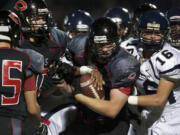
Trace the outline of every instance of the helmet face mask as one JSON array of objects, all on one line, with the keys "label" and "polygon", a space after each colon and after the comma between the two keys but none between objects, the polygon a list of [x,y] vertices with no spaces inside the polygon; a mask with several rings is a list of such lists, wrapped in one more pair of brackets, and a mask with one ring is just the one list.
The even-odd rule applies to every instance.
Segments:
[{"label": "helmet face mask", "polygon": [[110,43],[112,44],[95,44],[96,49],[98,57],[103,58],[101,59],[106,59],[110,57],[111,57],[112,53],[113,55],[113,50],[115,49],[116,45],[115,43]]},{"label": "helmet face mask", "polygon": [[48,11],[47,9],[45,13],[45,8],[43,12],[39,12],[38,15],[34,16],[36,15],[30,16],[28,16],[26,20],[27,20],[27,21],[31,27],[31,30],[34,31],[38,31],[39,29],[46,30],[48,29],[47,24],[48,15]]},{"label": "helmet face mask", "polygon": [[47,8],[46,3],[42,0],[18,0],[15,5],[15,10],[16,8],[17,13],[21,19],[21,20],[23,24],[23,31],[25,36],[28,35],[32,36],[32,35],[36,37],[41,36],[43,36],[49,32],[48,29],[48,22],[49,10]]},{"label": "helmet face mask", "polygon": [[169,34],[170,37],[169,38],[173,46],[179,49],[180,49],[180,24],[178,24],[170,26],[170,36]]},{"label": "helmet face mask", "polygon": [[166,13],[168,19],[170,23],[170,31],[169,36],[168,38],[171,43],[171,45],[178,49],[180,49],[180,8],[173,8],[169,10],[168,9],[167,15]]},{"label": "helmet face mask", "polygon": [[[161,12],[157,11],[147,11],[141,16],[139,24],[139,38],[140,42],[142,45],[143,51],[145,55],[148,54],[152,54],[159,51],[161,49],[162,49],[164,43],[167,37],[168,31],[168,26],[169,28],[168,22],[165,16]],[[152,53],[149,53],[150,52]]]},{"label": "helmet face mask", "polygon": [[150,30],[141,30],[140,36],[143,43],[147,44],[145,45],[157,46],[161,44],[161,40],[163,39],[163,32]]}]

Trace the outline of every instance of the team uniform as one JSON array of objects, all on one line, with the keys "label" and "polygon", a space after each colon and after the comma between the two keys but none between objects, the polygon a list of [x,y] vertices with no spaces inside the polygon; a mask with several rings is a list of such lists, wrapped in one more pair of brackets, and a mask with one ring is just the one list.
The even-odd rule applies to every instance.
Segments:
[{"label": "team uniform", "polygon": [[[59,30],[52,27],[50,35],[50,39],[46,38],[41,42],[39,43],[33,43],[26,40],[24,40],[24,43],[23,48],[30,48],[40,53],[44,56],[44,70],[42,75],[39,75],[38,74],[36,83],[38,88],[38,97],[40,93],[43,94],[43,92],[48,93],[52,89],[45,91],[41,91],[41,87],[43,83],[43,80],[47,72],[48,67],[55,62],[57,62],[62,54],[63,54],[63,50],[65,50],[68,39],[66,35],[66,34]],[[64,117],[64,112],[63,108],[65,105],[63,104],[67,103],[62,99],[65,97],[59,96],[57,97],[59,98],[52,97],[54,96],[44,97],[46,98],[40,97],[39,100],[39,104],[41,105],[41,109],[42,113],[41,112],[42,119],[48,126],[48,134],[51,135],[57,135],[60,133],[59,132],[63,131],[66,126],[68,119],[63,120],[66,122],[58,127],[56,123],[59,123],[57,119],[59,119],[60,123],[64,123],[63,122],[62,118]],[[74,111],[74,107],[72,107],[69,111]]]},{"label": "team uniform", "polygon": [[[2,85],[0,90],[1,96],[0,115],[1,123],[0,127],[1,133],[18,135],[23,132],[22,131],[22,120],[24,120],[27,116],[27,112],[25,99],[24,94],[25,91],[34,90],[36,90],[35,78],[34,73],[42,73],[42,68],[38,68],[36,64],[41,64],[43,57],[35,52],[27,51],[35,55],[39,55],[41,58],[35,60],[40,60],[37,62],[31,59],[33,57],[27,53],[23,50],[17,49],[0,48],[1,55],[0,64],[2,68],[1,69],[1,79]],[[34,65],[36,65],[36,69],[34,69]]]},{"label": "team uniform", "polygon": [[[93,64],[96,68],[103,76],[105,83],[104,87],[105,91],[105,99],[108,100],[109,98],[110,89],[116,88],[120,90],[123,94],[129,95],[135,80],[137,71],[139,70],[139,65],[136,59],[129,54],[129,53],[122,49],[120,49],[114,57],[105,65],[94,63],[95,62],[93,56],[88,55],[88,51],[86,50],[87,40],[88,39],[86,34],[82,35],[80,35],[74,38],[68,46],[69,51],[73,54],[73,59],[74,65],[79,66]],[[79,103],[78,110],[79,108],[77,120],[69,127],[65,133],[66,134],[68,135],[73,134],[84,134],[91,135],[112,133],[117,134],[123,134],[127,133],[129,126],[128,112],[127,111],[126,105],[115,119],[111,119],[107,117],[98,114],[90,110],[86,107],[80,104]],[[124,132],[122,128],[122,126],[124,128]],[[125,68],[126,66],[126,70],[124,70]]]},{"label": "team uniform", "polygon": [[134,37],[131,37],[126,40],[120,43],[120,47],[124,48],[126,50],[131,54],[138,60],[140,59],[140,54],[137,47],[138,43],[138,40],[133,38]]},{"label": "team uniform", "polygon": [[154,134],[163,135],[172,135],[179,134],[180,132],[179,124],[180,120],[178,118],[180,110],[180,101],[179,103],[180,94],[179,77],[180,79],[179,61],[180,51],[174,48],[169,44],[165,42],[163,49],[155,54],[148,60],[143,63],[140,68],[141,74],[138,80],[137,81],[137,85],[141,88],[142,88],[147,91],[145,92],[148,94],[156,93],[157,89],[160,79],[163,79],[171,81],[175,83],[175,84],[172,91],[171,92],[165,105],[162,113],[160,117],[149,129],[148,134],[150,135]]},{"label": "team uniform", "polygon": [[37,78],[37,85],[39,91],[41,87],[43,82],[44,75],[48,74],[47,73],[47,70],[50,65],[54,62],[58,60],[61,55],[62,55],[61,48],[59,45],[55,44],[47,38],[43,38],[45,39],[41,41],[43,42],[36,43],[30,42],[26,40],[24,40],[23,44],[23,48],[28,48],[34,50],[38,52],[44,56],[44,70],[42,75],[38,75]]},{"label": "team uniform", "polygon": [[50,40],[56,44],[61,48],[61,53],[62,55],[65,51],[67,46],[67,44],[70,40],[67,34],[61,30],[57,28],[53,27],[51,28],[50,29]]},{"label": "team uniform", "polygon": [[[56,44],[47,38],[43,38],[45,39],[41,41],[43,42],[35,43],[27,41],[29,40],[24,40],[23,42],[23,46],[21,46],[25,49],[29,49],[29,48],[38,52],[42,55],[44,56],[43,63],[44,63],[43,67],[44,69],[42,74],[38,74],[36,77],[36,81],[37,91],[38,89],[37,95],[39,98],[39,103],[41,107],[42,108],[44,109],[44,104],[42,104],[44,100],[47,100],[48,102],[48,98],[41,98],[41,94],[43,94],[45,92],[50,92],[45,90],[41,90],[41,87],[43,83],[45,75],[47,74],[47,70],[48,68],[52,63],[57,61],[62,54],[61,50],[61,46],[60,48],[59,44]],[[31,121],[30,122],[28,118],[26,122],[26,124],[24,124],[29,131],[30,132],[24,131],[28,134],[32,134],[33,129],[32,129],[27,125],[32,124]],[[47,122],[46,124],[48,125],[51,124]],[[40,110],[43,112],[45,110]],[[45,120],[44,122],[46,122]]]}]

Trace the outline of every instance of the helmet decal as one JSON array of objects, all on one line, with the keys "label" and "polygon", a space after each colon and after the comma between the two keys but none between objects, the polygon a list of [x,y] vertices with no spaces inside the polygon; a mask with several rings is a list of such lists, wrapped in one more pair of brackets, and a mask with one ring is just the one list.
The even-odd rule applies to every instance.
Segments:
[{"label": "helmet decal", "polygon": [[27,3],[26,2],[22,0],[18,0],[15,4],[15,8],[18,12],[18,10],[21,11],[25,11],[27,8]]},{"label": "helmet decal", "polygon": [[12,14],[9,14],[9,16],[16,24],[20,24],[20,22],[16,15],[14,13],[10,13]]}]

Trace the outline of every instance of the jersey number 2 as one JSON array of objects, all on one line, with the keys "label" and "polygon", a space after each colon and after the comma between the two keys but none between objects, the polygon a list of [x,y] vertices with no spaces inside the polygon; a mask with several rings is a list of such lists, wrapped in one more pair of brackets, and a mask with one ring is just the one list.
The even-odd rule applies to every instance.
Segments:
[{"label": "jersey number 2", "polygon": [[1,97],[1,105],[14,105],[19,103],[19,98],[21,87],[21,79],[15,78],[11,78],[10,76],[11,68],[17,69],[18,70],[22,72],[22,63],[21,61],[9,60],[3,60],[2,63],[2,86],[5,87],[13,87],[14,92],[13,96],[9,97],[6,97],[6,96],[2,94]]}]

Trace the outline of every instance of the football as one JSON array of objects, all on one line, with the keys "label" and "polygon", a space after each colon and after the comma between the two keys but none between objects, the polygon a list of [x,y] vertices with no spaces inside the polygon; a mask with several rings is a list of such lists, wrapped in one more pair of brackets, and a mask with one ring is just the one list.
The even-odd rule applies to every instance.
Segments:
[{"label": "football", "polygon": [[80,83],[81,89],[83,94],[90,97],[100,99],[104,99],[105,95],[105,94],[104,90],[98,90],[96,89],[98,88],[94,87],[95,82],[95,78],[94,80],[91,80],[91,75],[89,74],[84,74],[86,75],[82,75],[80,79]]}]

